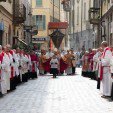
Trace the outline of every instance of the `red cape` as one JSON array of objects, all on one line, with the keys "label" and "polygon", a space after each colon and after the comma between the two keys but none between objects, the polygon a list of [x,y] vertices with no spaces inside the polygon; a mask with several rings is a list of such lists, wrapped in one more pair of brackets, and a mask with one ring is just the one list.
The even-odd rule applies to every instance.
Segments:
[{"label": "red cape", "polygon": [[34,54],[35,55],[30,55],[31,59],[31,61],[37,61],[38,59],[36,55]]},{"label": "red cape", "polygon": [[65,63],[61,57],[60,62],[60,71],[61,73],[65,71],[63,70],[66,70],[68,66],[69,65]]},{"label": "red cape", "polygon": [[[60,62],[60,71],[61,73],[65,71],[63,70],[66,70],[68,66],[63,60],[61,57]],[[50,66],[51,68],[50,63],[51,59],[49,59],[44,63],[43,64],[44,69],[46,72],[50,72]]]},{"label": "red cape", "polygon": [[43,63],[44,70],[47,72],[50,72],[50,60],[52,59],[48,59],[45,63]]}]

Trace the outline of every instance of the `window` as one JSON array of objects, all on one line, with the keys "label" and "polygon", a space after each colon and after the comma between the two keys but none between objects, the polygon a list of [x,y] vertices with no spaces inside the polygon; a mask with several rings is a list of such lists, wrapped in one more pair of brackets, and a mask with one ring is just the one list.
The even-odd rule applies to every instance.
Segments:
[{"label": "window", "polygon": [[38,30],[45,30],[46,28],[46,16],[44,15],[36,15],[32,17],[33,25],[34,25],[38,26]]},{"label": "window", "polygon": [[38,30],[41,30],[39,31],[44,30],[46,29],[46,16],[44,15],[36,15],[34,16],[33,17],[33,25],[34,25],[38,26]]},{"label": "window", "polygon": [[46,16],[44,15],[35,15],[34,17],[33,15],[32,22],[33,20],[33,25],[34,25],[38,26],[38,30],[42,31],[40,30],[46,30]]},{"label": "window", "polygon": [[54,6],[55,4],[58,8],[59,4],[59,0],[54,0]]},{"label": "window", "polygon": [[36,0],[36,6],[39,6],[37,7],[42,6],[42,0]]}]

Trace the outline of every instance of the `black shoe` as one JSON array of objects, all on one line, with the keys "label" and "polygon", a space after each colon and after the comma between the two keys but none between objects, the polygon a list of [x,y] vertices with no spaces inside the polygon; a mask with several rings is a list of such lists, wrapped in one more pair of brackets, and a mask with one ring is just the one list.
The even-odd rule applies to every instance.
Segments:
[{"label": "black shoe", "polygon": [[4,97],[3,96],[3,95],[0,91],[0,98]]}]

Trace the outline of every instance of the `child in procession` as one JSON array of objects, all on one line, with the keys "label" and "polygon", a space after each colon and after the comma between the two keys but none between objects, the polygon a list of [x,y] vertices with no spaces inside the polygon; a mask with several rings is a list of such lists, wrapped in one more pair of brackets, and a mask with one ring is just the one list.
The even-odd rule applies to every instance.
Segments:
[{"label": "child in procession", "polygon": [[53,55],[53,56],[50,62],[51,70],[51,74],[53,74],[53,78],[56,78],[57,74],[58,76],[58,71],[59,63],[57,58],[56,55]]}]

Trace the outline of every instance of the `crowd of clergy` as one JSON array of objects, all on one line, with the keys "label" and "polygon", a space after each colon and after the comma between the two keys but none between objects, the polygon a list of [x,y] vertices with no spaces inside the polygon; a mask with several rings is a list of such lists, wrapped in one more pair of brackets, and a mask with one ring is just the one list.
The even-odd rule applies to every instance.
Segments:
[{"label": "crowd of clergy", "polygon": [[22,84],[20,83],[28,82],[29,79],[33,79],[37,78],[37,71],[38,59],[34,51],[28,52],[26,52],[22,49],[16,48],[18,49],[11,49],[11,46],[9,45],[2,47],[0,44],[0,97],[2,97],[8,93],[16,89],[18,85]]},{"label": "crowd of clergy", "polygon": [[3,48],[0,44],[0,95],[1,97],[12,91],[16,89],[18,85],[22,85],[21,84],[29,81],[29,79],[33,79],[38,78],[38,75],[47,75],[48,73],[53,75],[53,78],[56,78],[57,75],[62,75],[65,73],[67,73],[67,75],[75,75],[75,70],[77,58],[76,55],[73,50],[69,50],[60,52],[59,50],[50,50],[50,49],[47,51],[43,49],[41,50],[40,54],[37,54],[37,52],[32,50],[28,52],[25,50],[19,48],[15,49],[12,49],[10,45],[4,46]]},{"label": "crowd of clergy", "polygon": [[82,56],[81,60],[82,62],[82,76],[87,77],[88,77],[97,81],[97,89],[100,89],[100,93],[102,94],[101,96],[102,98],[106,98],[112,101],[113,99],[113,47],[109,47],[107,42],[105,41],[104,40],[101,44],[100,48],[96,49],[89,49],[89,51],[83,51],[81,52]]}]

